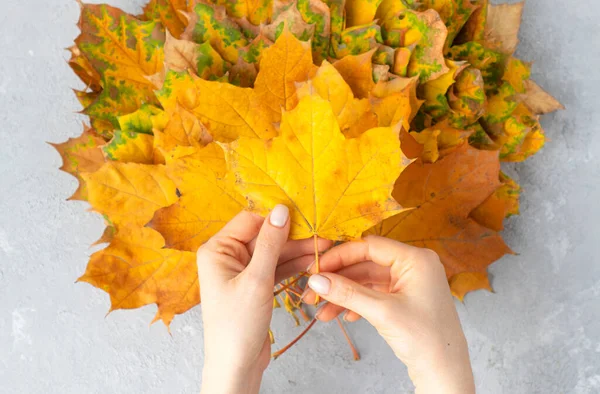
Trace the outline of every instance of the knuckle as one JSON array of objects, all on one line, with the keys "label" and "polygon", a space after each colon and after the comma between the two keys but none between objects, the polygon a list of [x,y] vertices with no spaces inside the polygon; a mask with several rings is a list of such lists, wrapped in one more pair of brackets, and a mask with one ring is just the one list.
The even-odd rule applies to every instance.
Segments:
[{"label": "knuckle", "polygon": [[344,285],[339,287],[337,291],[337,298],[341,304],[346,305],[352,303],[356,296],[356,291],[355,287],[350,285],[344,284]]},{"label": "knuckle", "polygon": [[258,246],[261,248],[265,250],[272,250],[278,246],[278,243],[276,237],[271,234],[265,234],[260,238]]},{"label": "knuckle", "polygon": [[430,249],[425,248],[420,250],[423,259],[429,261],[434,262],[438,262],[439,264],[439,255],[434,251]]}]

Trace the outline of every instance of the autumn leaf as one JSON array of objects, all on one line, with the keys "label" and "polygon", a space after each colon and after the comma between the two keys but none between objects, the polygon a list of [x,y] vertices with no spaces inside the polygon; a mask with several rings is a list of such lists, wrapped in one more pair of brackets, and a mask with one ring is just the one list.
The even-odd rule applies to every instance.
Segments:
[{"label": "autumn leaf", "polygon": [[499,164],[498,152],[477,150],[464,143],[452,153],[432,164],[427,164],[418,159],[402,172],[395,186],[393,196],[403,207],[415,207],[384,221],[370,231],[408,244],[431,249],[438,253],[449,278],[461,272],[485,272],[486,267],[499,258],[511,251],[497,233],[482,226],[469,217],[470,212],[489,197],[501,185],[498,178]]},{"label": "autumn leaf", "polygon": [[92,66],[87,59],[81,52],[81,50],[75,45],[67,49],[71,52],[71,57],[68,62],[70,67],[86,86],[88,88],[93,92],[99,92],[102,88],[100,82],[100,76],[96,70]]},{"label": "autumn leaf", "polygon": [[108,217],[117,227],[123,224],[134,224],[142,226],[149,222],[156,210],[177,202],[176,187],[172,180],[167,176],[165,167],[161,165],[148,165],[132,163],[106,162],[97,172],[82,174],[88,188],[88,200],[94,210]]},{"label": "autumn leaf", "polygon": [[347,56],[333,63],[335,68],[343,78],[345,82],[349,85],[356,97],[361,98],[368,98],[370,93],[375,85],[372,74],[373,73],[373,69],[371,61],[374,51],[370,51],[360,55],[352,56]]},{"label": "autumn leaf", "polygon": [[[520,162],[536,154],[547,142],[538,116],[564,107],[531,79],[531,64],[514,56],[524,4],[490,5],[488,0],[289,0],[211,1],[149,0],[141,16],[133,16],[107,5],[81,5],[80,34],[69,53],[68,63],[83,84],[74,91],[92,125],[79,137],[55,146],[63,159],[62,169],[78,178],[80,185],[72,199],[85,199],[105,218],[107,229],[99,241],[111,245],[93,256],[84,279],[110,293],[114,308],[132,308],[154,302],[159,304],[159,317],[168,325],[173,317],[199,302],[193,252],[244,206],[264,215],[278,202],[291,207],[293,238],[317,235],[335,240],[355,239],[367,230],[439,252],[447,271],[452,294],[461,299],[468,291],[490,287],[485,268],[510,250],[498,235],[507,217],[518,213],[519,185],[500,172],[499,161]],[[294,311],[295,295],[285,295],[285,308]]]},{"label": "autumn leaf", "polygon": [[533,81],[529,80],[525,82],[525,92],[522,97],[524,104],[533,111],[534,114],[544,114],[560,110],[564,110],[565,108],[561,103],[545,91]]},{"label": "autumn leaf", "polygon": [[449,283],[452,295],[462,302],[464,301],[464,298],[467,293],[478,290],[487,290],[491,292],[492,288],[487,273],[481,272],[465,272],[455,275],[449,279]]},{"label": "autumn leaf", "polygon": [[411,55],[407,65],[407,77],[418,76],[422,83],[436,78],[448,71],[443,56],[443,49],[447,34],[447,29],[437,12],[432,9],[421,13],[409,11],[403,12],[401,18],[390,18],[382,22],[384,30],[383,41],[387,46],[411,48]]},{"label": "autumn leaf", "polygon": [[299,100],[303,97],[312,95],[315,92],[330,103],[341,131],[348,137],[355,137],[360,135],[367,130],[376,127],[378,123],[377,115],[373,111],[370,103],[368,99],[356,99],[350,87],[333,65],[326,61],[324,61],[317,71],[314,77],[310,79],[310,82],[299,84],[297,88],[297,93]]},{"label": "autumn leaf", "polygon": [[290,209],[291,223],[290,238],[295,239],[309,238],[314,235],[333,240],[345,240],[359,238],[362,232],[381,220],[401,212],[402,208],[390,196],[392,184],[407,163],[401,152],[397,134],[390,128],[374,128],[354,139],[346,139],[340,130],[330,104],[318,96],[308,96],[303,98],[295,109],[283,114],[280,136],[268,141],[244,138],[224,146],[228,163],[237,176],[237,186],[241,194],[248,199],[252,211],[265,215],[275,204],[286,204]]},{"label": "autumn leaf", "polygon": [[208,80],[214,80],[223,76],[228,71],[228,65],[219,54],[208,42],[200,44],[185,40],[179,40],[167,33],[164,49],[165,57],[165,69],[181,72],[189,70],[195,75]]},{"label": "autumn leaf", "polygon": [[254,90],[214,81],[208,81],[184,73],[168,72],[162,91],[157,93],[161,103],[166,110],[172,113],[179,105],[193,113],[204,125],[215,140],[226,142],[234,140],[240,136],[248,136],[260,138],[268,138],[274,136],[276,132],[271,117],[271,113],[267,103],[260,99]]},{"label": "autumn leaf", "polygon": [[513,215],[519,215],[519,199],[521,191],[520,187],[515,181],[504,174],[500,172],[500,178],[501,184],[492,195],[491,195],[480,205],[471,212],[469,216],[482,225],[495,231],[502,231],[504,228],[504,219]]},{"label": "autumn leaf", "polygon": [[485,39],[489,46],[497,50],[502,53],[509,54],[513,54],[519,42],[518,37],[524,5],[524,1],[512,4],[502,4],[498,5],[490,4],[487,11],[487,21],[485,29]]},{"label": "autumn leaf", "polygon": [[288,30],[284,30],[275,44],[264,51],[260,63],[260,72],[257,77],[254,91],[258,100],[266,105],[270,110],[273,121],[277,122],[281,120],[281,109],[290,110],[298,103],[295,84],[307,80],[314,68],[310,45],[295,38]]},{"label": "autumn leaf", "polygon": [[410,123],[423,103],[423,101],[418,99],[416,94],[417,78],[396,78],[390,81],[382,82],[378,82],[371,91],[370,96],[370,100],[377,118],[379,126],[387,127],[401,124],[406,132],[408,131]]},{"label": "autumn leaf", "polygon": [[187,25],[187,19],[183,14],[188,11],[187,0],[151,0],[144,8],[144,13],[143,17],[149,20],[153,20],[161,23],[165,27],[167,28],[171,35],[177,38],[183,33]]},{"label": "autumn leaf", "polygon": [[77,178],[79,184],[77,189],[73,195],[68,199],[72,200],[87,200],[88,193],[86,184],[82,174],[89,172],[93,172],[99,169],[104,164],[105,160],[102,150],[102,146],[106,143],[104,139],[100,138],[93,129],[84,126],[84,131],[79,137],[71,138],[66,142],[59,144],[51,144],[58,152],[62,159],[62,163],[61,170],[70,174]]},{"label": "autumn leaf", "polygon": [[188,26],[183,34],[181,38],[195,42],[199,44],[209,43],[215,51],[217,51],[223,59],[233,64],[237,62],[239,54],[239,48],[247,45],[248,41],[242,32],[240,28],[234,21],[227,17],[225,7],[221,6],[214,6],[203,3],[196,3],[193,11],[190,15],[190,20]]},{"label": "autumn leaf", "polygon": [[[149,226],[160,232],[165,238],[167,247],[194,252],[205,242],[246,206],[246,200],[235,190],[235,177],[227,175],[227,167],[222,149],[214,143],[202,148],[197,148],[191,153],[175,159],[169,159],[167,163],[167,174],[174,181],[180,196],[176,203],[157,211]],[[179,152],[175,151],[173,156],[177,157]]]},{"label": "autumn leaf", "polygon": [[175,315],[183,313],[199,303],[200,296],[195,253],[164,248],[164,241],[159,233],[149,228],[124,226],[114,235],[108,247],[93,254],[84,274],[79,279],[105,291],[110,295],[111,305],[110,311],[121,309],[131,309],[154,303],[159,307],[154,321],[161,319],[168,326]]},{"label": "autumn leaf", "polygon": [[[177,106],[171,113],[168,121],[163,130],[153,129],[154,141],[154,149],[155,161],[162,163],[166,160],[163,158],[174,150],[181,147],[201,147],[213,141],[212,137],[206,128],[193,113],[181,106]],[[162,160],[157,160],[156,156],[162,156]]]},{"label": "autumn leaf", "polygon": [[422,145],[424,149],[420,154],[421,160],[425,163],[435,163],[440,157],[451,152],[453,148],[463,144],[467,141],[472,131],[459,129],[452,127],[449,122],[442,122],[420,132],[411,132],[410,134],[416,141]]},{"label": "autumn leaf", "polygon": [[111,123],[117,128],[116,116],[136,111],[143,102],[151,103],[155,102],[152,85],[146,77],[157,73],[163,66],[163,49],[164,35],[155,22],[142,22],[111,6],[83,4],[79,24],[81,32],[75,43],[101,78],[103,90],[98,99],[84,111],[89,115]]}]

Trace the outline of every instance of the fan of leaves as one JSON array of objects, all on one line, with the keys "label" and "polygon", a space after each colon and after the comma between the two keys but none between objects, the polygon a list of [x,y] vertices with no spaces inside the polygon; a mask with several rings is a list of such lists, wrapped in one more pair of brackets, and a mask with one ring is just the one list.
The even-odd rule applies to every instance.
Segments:
[{"label": "fan of leaves", "polygon": [[[243,208],[265,215],[278,202],[291,207],[291,238],[321,237],[337,241],[359,239],[363,233],[373,233],[436,251],[444,264],[453,293],[461,300],[469,290],[491,289],[485,269],[510,250],[499,236],[505,217],[518,213],[519,186],[499,170],[501,161],[522,161],[537,152],[545,143],[538,117],[562,106],[530,79],[530,65],[514,57],[523,4],[489,6],[486,0],[292,0],[221,1],[151,0],[141,16],[133,16],[107,5],[81,5],[80,34],[71,50],[70,66],[87,87],[75,92],[91,122],[80,136],[55,146],[64,160],[61,169],[77,177],[79,186],[72,199],[88,201],[107,220],[107,228],[99,242],[110,244],[93,255],[81,279],[109,293],[113,311],[157,303],[157,317],[168,326],[174,317],[200,303],[194,252]],[[292,312],[297,298],[283,287],[285,307]]]}]

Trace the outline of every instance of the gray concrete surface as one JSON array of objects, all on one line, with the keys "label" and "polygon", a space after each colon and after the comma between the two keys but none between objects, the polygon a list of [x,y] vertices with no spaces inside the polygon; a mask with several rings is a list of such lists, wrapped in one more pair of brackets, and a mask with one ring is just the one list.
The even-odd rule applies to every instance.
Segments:
[{"label": "gray concrete surface", "polygon": [[[72,113],[80,108],[68,88],[81,86],[67,67],[65,49],[76,35],[77,6],[74,0],[1,0],[0,5],[0,393],[70,394],[91,393],[193,393],[199,392],[203,342],[199,308],[173,321],[171,337],[160,323],[149,327],[155,307],[126,312],[118,311],[105,318],[109,303],[106,294],[85,284],[73,284],[83,271],[91,251],[87,246],[101,234],[102,222],[98,216],[86,212],[86,204],[64,201],[76,187],[74,179],[57,171],[61,159],[44,141],[62,141],[80,132],[80,118]],[[496,294],[482,292],[468,296],[465,305],[457,305],[469,340],[479,393],[566,393],[583,394],[600,393],[600,173],[600,71],[599,5],[598,1],[528,0],[519,55],[535,62],[534,78],[567,105],[568,111],[545,117],[543,123],[551,141],[542,153],[514,171],[525,190],[521,216],[511,220],[505,235],[509,243],[520,255],[506,258],[490,267]],[[264,378],[263,393],[398,393],[412,390],[405,370],[371,327],[362,322],[349,327],[364,359],[354,362],[335,324],[318,326],[284,357],[274,362]],[[284,313],[276,313],[275,328],[281,344],[298,333]],[[116,0],[112,2],[130,11],[138,11],[141,1]]]}]

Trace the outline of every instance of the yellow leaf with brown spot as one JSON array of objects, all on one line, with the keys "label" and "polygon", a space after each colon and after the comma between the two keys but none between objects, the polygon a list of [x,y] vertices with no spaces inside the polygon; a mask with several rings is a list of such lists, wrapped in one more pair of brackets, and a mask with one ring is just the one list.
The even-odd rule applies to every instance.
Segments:
[{"label": "yellow leaf with brown spot", "polygon": [[[167,159],[167,174],[175,181],[180,198],[175,204],[161,209],[156,212],[149,226],[160,232],[166,240],[167,247],[194,252],[246,206],[246,200],[235,190],[235,176],[227,176],[227,168],[222,148],[213,143],[201,148],[194,149],[192,153],[173,159]],[[179,156],[176,151],[174,156]]]},{"label": "yellow leaf with brown spot", "polygon": [[177,201],[176,187],[172,180],[167,176],[165,167],[161,165],[148,165],[132,163],[106,162],[97,172],[83,174],[83,177],[87,183],[88,191],[88,200],[94,210],[108,217],[113,224],[119,228],[122,224],[142,226],[149,222],[156,210],[172,204]]},{"label": "yellow leaf with brown spot", "polygon": [[199,303],[200,296],[195,253],[164,248],[164,241],[158,232],[149,228],[123,226],[113,237],[108,247],[95,253],[91,257],[84,275],[78,281],[86,282],[110,294],[111,306],[110,311],[121,309],[132,309],[155,303],[159,307],[154,321],[161,319],[168,326],[175,315],[183,313]]},{"label": "yellow leaf with brown spot", "polygon": [[377,128],[369,130],[357,138],[346,139],[340,130],[330,104],[317,95],[304,97],[295,109],[283,114],[280,136],[268,141],[244,138],[224,146],[228,163],[237,180],[237,186],[241,194],[248,199],[251,211],[266,215],[277,203],[289,206],[291,219],[290,238],[303,239],[314,235],[333,240],[346,240],[359,238],[365,230],[384,219],[402,212],[402,208],[390,195],[395,180],[409,161],[401,153],[398,134],[390,128]]}]

